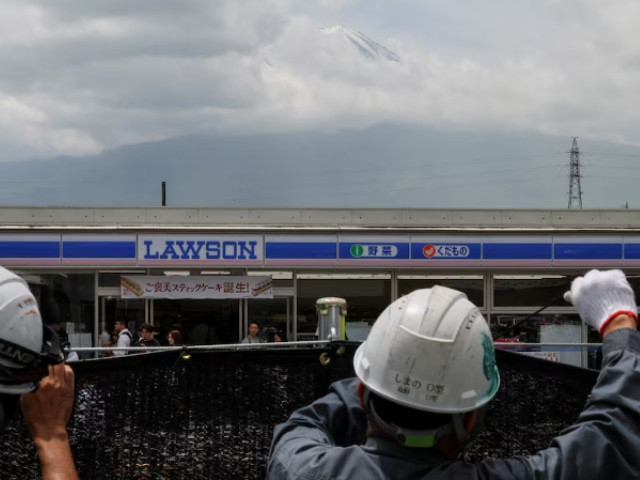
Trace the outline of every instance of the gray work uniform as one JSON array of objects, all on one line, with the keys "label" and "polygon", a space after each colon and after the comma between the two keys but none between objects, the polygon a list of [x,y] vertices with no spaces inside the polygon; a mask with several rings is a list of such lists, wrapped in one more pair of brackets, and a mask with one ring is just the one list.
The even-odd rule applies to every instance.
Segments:
[{"label": "gray work uniform", "polygon": [[487,460],[481,463],[453,462],[432,449],[402,447],[393,438],[369,437],[364,443],[366,420],[356,392],[357,379],[344,380],[333,384],[329,393],[311,404],[294,412],[288,420],[275,428],[268,466],[268,479],[294,480],[363,479],[464,479],[469,480],[492,479],[549,479],[566,480],[609,478],[619,480],[640,478],[640,365],[640,332],[622,328],[608,334],[603,341],[603,367],[589,399],[577,422],[552,440],[548,448],[532,456],[503,460]]}]

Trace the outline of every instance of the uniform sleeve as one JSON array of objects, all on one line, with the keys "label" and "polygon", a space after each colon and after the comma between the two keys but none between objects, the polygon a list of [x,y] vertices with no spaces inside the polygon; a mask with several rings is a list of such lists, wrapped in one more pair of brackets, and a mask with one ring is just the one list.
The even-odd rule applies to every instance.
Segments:
[{"label": "uniform sleeve", "polygon": [[576,424],[568,428],[552,441],[550,447],[531,457],[523,459],[531,470],[534,479],[600,479],[607,478],[619,480],[640,478],[640,456],[637,449],[640,444],[640,352],[640,333],[630,329],[620,329],[610,333],[603,341],[603,367],[585,407]]},{"label": "uniform sleeve", "polygon": [[333,383],[327,395],[294,412],[286,422],[275,427],[268,466],[267,479],[293,479],[295,473],[306,462],[304,453],[314,448],[324,448],[336,446],[344,447],[362,443],[365,438],[367,422],[356,390],[358,379],[350,379]]}]

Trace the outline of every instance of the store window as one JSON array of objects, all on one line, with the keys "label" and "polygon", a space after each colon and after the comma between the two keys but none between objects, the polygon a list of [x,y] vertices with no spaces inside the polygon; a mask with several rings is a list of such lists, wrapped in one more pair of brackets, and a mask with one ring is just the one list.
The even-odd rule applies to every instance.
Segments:
[{"label": "store window", "polygon": [[[250,276],[267,276],[272,278],[274,299],[248,299],[247,304],[247,326],[252,322],[257,322],[261,329],[261,335],[265,341],[273,341],[277,338],[283,341],[289,341],[291,332],[291,320],[293,304],[293,273],[289,271],[253,270],[246,273]],[[243,337],[247,333],[243,331]]]},{"label": "store window", "polygon": [[117,319],[123,321],[131,333],[139,332],[140,327],[145,323],[145,301],[142,299],[124,299],[117,296],[103,296],[99,298],[101,302],[100,313],[100,330],[99,341],[102,347],[114,332],[114,325]]},{"label": "store window", "polygon": [[94,273],[50,273],[16,272],[27,281],[39,304],[42,317],[44,322],[59,333],[63,337],[67,336],[72,346],[91,347],[94,332],[95,302]]},{"label": "store window", "polygon": [[627,279],[631,286],[635,294],[636,299],[636,303],[640,301],[640,276],[636,275],[627,275]]},{"label": "store window", "polygon": [[[577,314],[551,314],[523,315],[494,314],[490,317],[490,325],[496,348],[504,349],[509,351],[581,367],[599,368],[601,361],[601,346],[582,347],[582,322]],[[588,342],[598,342],[596,330],[591,329]],[[587,365],[583,365],[583,347],[587,353]],[[547,344],[573,344],[577,345],[566,345],[560,346]],[[540,344],[539,346],[530,344]]]},{"label": "store window", "polygon": [[436,285],[440,285],[464,292],[473,304],[481,308],[484,304],[484,284],[482,275],[412,275],[398,275],[398,296],[402,296],[418,289],[430,288]]},{"label": "store window", "polygon": [[170,329],[179,328],[182,332],[184,344],[230,344],[238,342],[239,334],[239,300],[232,299],[228,300],[184,299],[155,299],[153,308],[154,314],[153,324],[160,329],[161,338],[165,339]]},{"label": "store window", "polygon": [[266,300],[252,299],[248,300],[248,326],[253,322],[258,324],[261,329],[260,335],[266,341],[274,341],[276,334],[281,341],[288,341],[288,318],[290,313],[291,305],[290,297],[281,297]]},{"label": "store window", "polygon": [[98,287],[120,287],[120,280],[122,275],[143,275],[145,274],[144,270],[126,270],[128,271],[108,272],[98,272]]},{"label": "store window", "polygon": [[260,270],[252,270],[247,272],[247,276],[264,276],[271,277],[274,288],[293,288],[293,273],[290,271],[282,271]]},{"label": "store window", "polygon": [[347,337],[350,330],[357,333],[359,340],[362,335],[366,336],[368,329],[389,304],[391,300],[391,273],[306,273],[297,275],[298,288],[297,293],[297,324],[298,340],[314,339],[317,326],[316,309],[316,300],[323,297],[341,297],[347,301]]},{"label": "store window", "polygon": [[588,346],[588,362],[586,366],[588,368],[600,370],[602,362],[602,338],[599,333],[595,328],[588,326],[587,329],[587,343],[592,344],[597,344],[597,346]]},{"label": "store window", "polygon": [[561,275],[535,275],[494,275],[493,281],[494,307],[518,307],[551,305],[562,306],[569,306],[563,299],[563,294],[570,288],[572,277]]}]

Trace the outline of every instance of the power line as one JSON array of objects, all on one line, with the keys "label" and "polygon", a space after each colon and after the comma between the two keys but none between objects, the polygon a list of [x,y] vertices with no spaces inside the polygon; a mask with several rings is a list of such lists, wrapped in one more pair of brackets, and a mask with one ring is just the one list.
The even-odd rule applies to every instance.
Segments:
[{"label": "power line", "polygon": [[640,170],[640,166],[636,166],[614,165],[603,164],[593,163],[582,163],[583,166],[612,169],[617,169],[634,170],[632,169]]},{"label": "power line", "polygon": [[622,157],[629,157],[636,158],[640,157],[640,154],[628,154],[616,153],[596,152],[582,152],[583,155],[601,155],[609,157],[615,156]]}]

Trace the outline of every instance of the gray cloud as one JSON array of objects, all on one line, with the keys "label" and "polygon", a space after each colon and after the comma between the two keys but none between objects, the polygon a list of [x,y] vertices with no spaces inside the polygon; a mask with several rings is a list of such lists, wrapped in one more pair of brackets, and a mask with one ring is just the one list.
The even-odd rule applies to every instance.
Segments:
[{"label": "gray cloud", "polygon": [[[241,134],[360,128],[388,122],[475,131],[571,135],[640,145],[637,80],[640,75],[640,46],[636,26],[640,8],[634,0],[622,0],[612,5],[594,0],[545,0],[459,5],[455,2],[332,0],[299,3],[284,0],[150,1],[12,0],[0,4],[0,63],[0,146],[4,161],[60,155],[86,155],[128,144],[191,134],[220,133]],[[341,22],[360,30],[399,55],[401,62],[369,61],[340,36],[323,34],[320,28]]]}]

